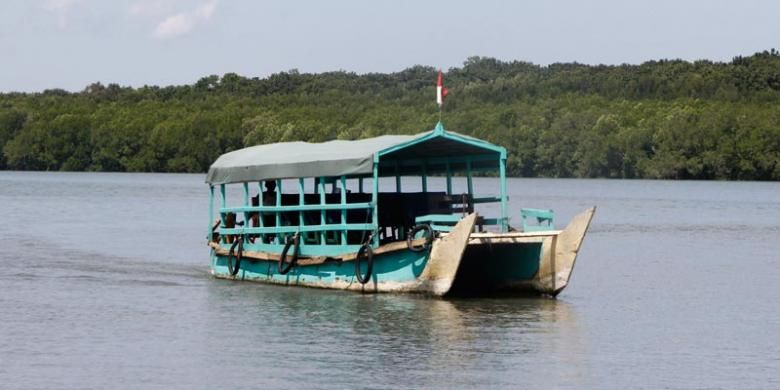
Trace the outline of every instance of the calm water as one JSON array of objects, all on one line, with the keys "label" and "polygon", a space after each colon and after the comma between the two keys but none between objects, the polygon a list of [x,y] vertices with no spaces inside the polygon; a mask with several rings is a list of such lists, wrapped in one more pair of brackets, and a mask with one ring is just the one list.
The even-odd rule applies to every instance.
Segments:
[{"label": "calm water", "polygon": [[[208,251],[205,242],[207,191],[200,175],[28,173],[0,172],[0,388],[297,388],[304,385],[323,388],[780,388],[780,183],[750,183],[511,179],[511,207],[555,208],[559,225],[590,205],[600,206],[583,248],[570,285],[558,299],[515,299],[445,300],[393,295],[372,295],[237,283],[212,279],[207,275]],[[493,179],[479,180],[476,187],[497,187]]]}]

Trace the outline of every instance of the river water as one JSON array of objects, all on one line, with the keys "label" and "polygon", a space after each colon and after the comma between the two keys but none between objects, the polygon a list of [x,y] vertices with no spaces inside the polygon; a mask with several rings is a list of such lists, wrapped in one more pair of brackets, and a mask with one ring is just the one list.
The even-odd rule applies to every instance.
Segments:
[{"label": "river water", "polygon": [[[547,389],[552,388],[780,388],[780,183],[510,179],[511,211],[524,207],[554,208],[558,227],[591,204],[599,207],[568,288],[557,299],[511,298],[445,300],[403,295],[375,295],[241,283],[212,279],[208,274],[208,250],[205,244],[208,195],[203,175],[0,172],[0,387],[4,389],[201,388],[511,388]],[[478,179],[474,187],[497,187],[495,179]]]}]

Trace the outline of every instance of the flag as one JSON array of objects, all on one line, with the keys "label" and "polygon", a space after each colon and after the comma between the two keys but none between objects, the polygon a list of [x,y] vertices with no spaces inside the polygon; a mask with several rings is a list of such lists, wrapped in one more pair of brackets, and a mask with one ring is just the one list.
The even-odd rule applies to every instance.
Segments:
[{"label": "flag", "polygon": [[441,71],[441,69],[438,73],[437,86],[437,103],[441,109],[444,99],[447,95],[448,93],[448,89],[444,87],[443,86],[443,75]]}]

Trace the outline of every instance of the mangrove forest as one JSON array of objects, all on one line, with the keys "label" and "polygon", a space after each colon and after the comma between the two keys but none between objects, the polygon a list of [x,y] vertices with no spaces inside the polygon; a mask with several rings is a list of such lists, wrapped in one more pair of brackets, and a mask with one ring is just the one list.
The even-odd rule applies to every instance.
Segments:
[{"label": "mangrove forest", "polygon": [[[780,54],[773,50],[733,58],[730,62],[662,60],[620,65],[590,65],[575,63],[557,63],[544,66],[526,62],[474,57],[445,72],[444,83],[450,89],[441,114],[445,128],[505,146],[509,151],[508,172],[511,176],[755,180],[780,180]],[[0,170],[32,170],[160,172],[205,172],[219,154],[250,145],[297,140],[319,142],[334,139],[354,139],[389,134],[411,134],[431,130],[439,119],[435,90],[437,68],[417,65],[395,73],[358,74],[342,71],[313,74],[291,70],[256,79],[232,73],[204,77],[191,85],[127,87],[114,84],[93,83],[77,93],[54,88],[36,93],[7,92],[0,94]]]}]

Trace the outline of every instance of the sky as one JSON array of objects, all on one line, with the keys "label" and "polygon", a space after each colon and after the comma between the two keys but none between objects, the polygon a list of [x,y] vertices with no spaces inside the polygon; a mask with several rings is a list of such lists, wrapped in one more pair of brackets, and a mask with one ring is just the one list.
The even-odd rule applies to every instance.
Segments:
[{"label": "sky", "polygon": [[263,0],[1,0],[0,5],[0,92],[21,91],[26,92],[57,88],[78,92],[93,82],[114,83],[127,86],[192,84],[204,76],[234,72],[247,77],[263,77],[282,71],[318,72],[344,70],[359,73],[399,71],[418,64],[445,69],[461,66],[469,56],[494,57],[503,60],[522,60],[544,65],[556,62],[599,64],[639,63],[655,59],[671,59],[729,61],[732,57],[780,47],[780,1],[772,0],[632,0],[483,0],[477,1]]}]

